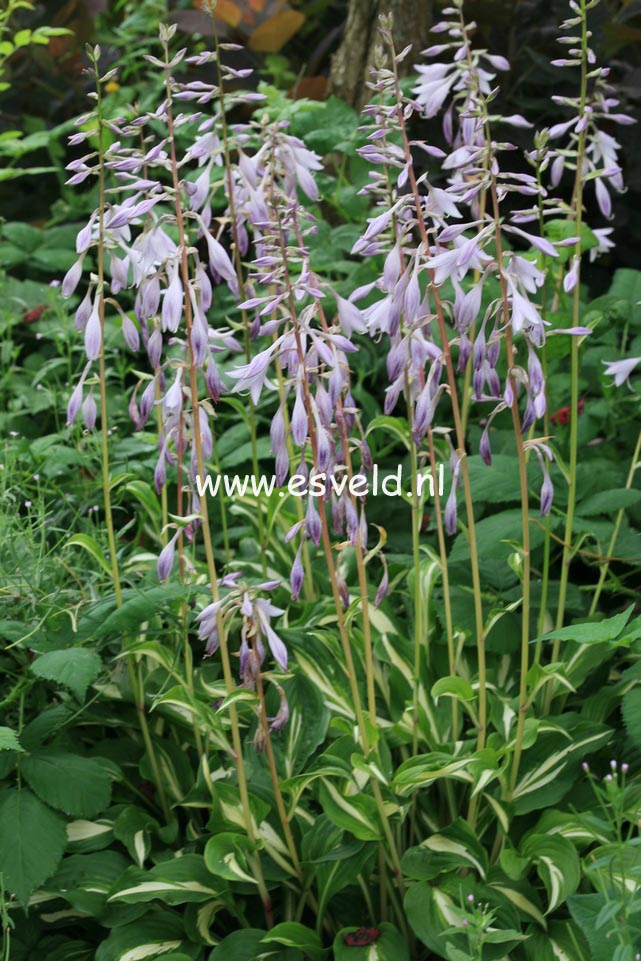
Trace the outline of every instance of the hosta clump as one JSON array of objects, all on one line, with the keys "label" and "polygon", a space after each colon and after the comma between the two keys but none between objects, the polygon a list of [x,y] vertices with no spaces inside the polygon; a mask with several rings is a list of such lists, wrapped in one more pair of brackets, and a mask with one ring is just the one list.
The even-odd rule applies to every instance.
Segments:
[{"label": "hosta clump", "polygon": [[[438,24],[438,33],[453,38],[424,52],[431,58],[449,54],[453,61],[419,66],[420,81],[414,89],[415,99],[401,98],[395,72],[381,67],[370,86],[381,99],[365,109],[375,122],[365,129],[372,145],[362,149],[360,154],[390,172],[374,180],[382,208],[355,247],[354,253],[386,254],[383,275],[375,286],[387,296],[364,312],[371,335],[385,332],[392,337],[387,367],[391,383],[387,391],[386,412],[391,412],[406,389],[413,408],[413,434],[419,444],[434,421],[443,391],[444,351],[457,350],[459,373],[471,363],[474,400],[495,404],[486,418],[480,446],[481,457],[491,464],[489,427],[500,412],[513,406],[515,394],[525,391],[526,403],[520,428],[524,434],[546,413],[545,377],[538,354],[549,332],[534,298],[546,277],[528,252],[521,254],[506,247],[512,237],[549,257],[558,257],[557,247],[575,245],[574,237],[554,243],[519,228],[522,212],[512,210],[503,218],[500,203],[512,194],[534,197],[544,192],[533,175],[502,170],[500,155],[515,148],[509,143],[494,140],[494,125],[530,126],[520,114],[503,117],[491,113],[496,74],[486,68],[509,69],[508,61],[471,47],[473,27],[464,22],[461,4],[443,11],[455,18]],[[446,154],[436,146],[407,140],[407,125],[413,114],[433,116],[445,108],[444,130],[451,150]],[[450,184],[444,189],[434,186],[429,171],[419,175],[414,168],[416,148],[438,158]],[[503,345],[510,356],[512,337],[520,336],[525,364],[509,363],[509,375],[501,386],[497,370]],[[544,468],[542,514],[551,508],[550,483],[546,465],[552,454],[547,447],[541,462]],[[437,343],[443,309],[453,318],[454,330],[447,345]],[[484,285],[490,277],[499,277],[502,294],[482,307]],[[439,292],[446,280],[453,284],[456,294],[453,304],[444,302]],[[390,136],[399,131],[406,146],[404,155]],[[460,285],[471,272],[476,278],[467,293]],[[579,335],[590,332],[578,327],[564,332]],[[455,528],[455,515],[447,519],[451,533]],[[417,233],[423,242],[415,249],[413,239]],[[382,39],[389,44],[391,35],[385,28]],[[370,291],[355,291],[355,299]],[[474,220],[464,219],[468,209]],[[406,51],[394,58],[398,63]]]},{"label": "hosta clump", "polygon": [[[441,956],[450,961],[558,956],[583,961],[591,869],[583,857],[586,824],[572,819],[587,806],[579,767],[587,754],[610,751],[624,687],[624,715],[634,709],[634,672],[620,681],[621,657],[636,657],[640,629],[630,614],[566,626],[565,594],[578,614],[584,598],[567,591],[570,562],[597,558],[604,584],[617,537],[605,553],[573,528],[564,536],[559,514],[576,481],[550,406],[559,354],[576,354],[586,334],[579,280],[583,253],[597,254],[609,241],[585,229],[579,181],[619,190],[615,146],[599,137],[599,124],[614,107],[591,58],[583,4],[579,59],[587,86],[567,129],[533,132],[533,149],[517,152],[511,136],[528,137],[529,123],[519,114],[500,116],[497,88],[508,61],[480,47],[461,2],[448,7],[411,85],[402,87],[389,18],[384,18],[357,163],[371,167],[360,200],[370,205],[366,222],[349,225],[351,252],[329,278],[314,259],[325,220],[330,166],[296,134],[297,105],[287,104],[287,120],[262,102],[250,120],[251,99],[225,91],[233,76],[214,53],[170,53],[171,29],[161,31],[162,57],[150,61],[166,80],[162,103],[147,113],[106,120],[99,96],[97,124],[117,140],[76,161],[71,180],[97,172],[102,200],[78,238],[78,261],[65,279],[65,294],[79,282],[89,254],[97,264],[77,313],[88,357],[69,412],[92,427],[98,416],[86,388],[98,363],[101,428],[106,429],[104,322],[115,318],[141,377],[129,407],[132,422],[159,433],[154,475],[160,550],[153,587],[126,601],[113,618],[121,625],[136,599],[144,609],[127,649],[131,686],[149,668],[147,693],[139,684],[136,711],[157,711],[143,736],[156,795],[154,817],[181,818],[175,849],[160,830],[132,876],[117,878],[110,899],[167,898],[175,923],[202,955],[236,949],[257,958],[279,944],[297,959],[373,948],[382,961]],[[238,496],[220,537],[196,481],[213,466],[232,431],[246,426],[250,442],[234,463],[274,463],[277,485],[271,495]],[[367,471],[398,442],[413,482],[395,514],[351,493],[339,479]],[[176,877],[193,870],[202,906],[180,912]],[[449,491],[421,496],[416,481],[449,463]],[[442,116],[445,150],[423,139],[425,124]],[[283,485],[297,473],[311,486],[303,498],[290,498]],[[635,361],[611,361],[607,371],[622,383]],[[136,551],[126,573],[149,567],[150,554]],[[319,473],[338,482],[313,497]],[[372,559],[383,562],[383,581],[373,584]],[[381,359],[382,385],[364,367]],[[405,509],[412,531],[393,529]],[[173,768],[162,804],[163,771]],[[165,503],[175,480],[177,505]],[[388,527],[395,542],[384,557]]]},{"label": "hosta clump", "polygon": [[[203,372],[210,395],[217,400],[221,383],[214,357],[216,351],[241,349],[229,331],[211,327],[206,315],[212,304],[212,282],[224,279],[233,295],[238,293],[236,274],[217,227],[211,223],[211,166],[221,162],[219,139],[208,132],[214,122],[200,111],[178,114],[175,102],[194,99],[205,105],[218,95],[217,86],[196,81],[181,84],[172,79],[172,72],[182,61],[191,66],[206,62],[208,57],[187,57],[185,49],[164,62],[152,57],[154,65],[166,71],[166,99],[149,115],[110,120],[104,125],[118,139],[101,152],[89,154],[69,165],[75,172],[68,183],[77,183],[93,173],[99,176],[103,185],[102,205],[78,235],[77,248],[80,256],[63,281],[63,293],[70,296],[80,279],[83,260],[89,250],[97,247],[111,279],[91,277],[88,290],[76,314],[76,326],[84,331],[88,361],[94,361],[101,353],[105,310],[113,309],[121,316],[124,341],[136,353],[141,333],[153,374],[141,395],[139,409],[133,400],[131,409],[137,428],[144,425],[156,405],[161,413],[160,455],[155,476],[158,490],[166,481],[166,464],[172,464],[179,447],[181,456],[189,454],[189,474],[192,485],[198,468],[193,433],[199,430],[206,456],[211,454],[211,434],[205,409],[200,404],[184,411],[183,400],[190,365]],[[122,291],[135,290],[135,324],[114,298]],[[182,159],[176,156],[176,131],[189,130],[193,140]],[[105,191],[104,180],[111,172],[117,185]],[[89,132],[73,136],[74,145],[89,138]],[[193,182],[184,175],[195,167],[200,172]],[[195,246],[204,240],[205,263]],[[76,399],[69,410],[68,422],[76,416]],[[174,32],[171,28],[162,35],[167,44]],[[109,79],[108,75],[99,78],[99,84]],[[74,398],[81,396],[77,387]]]}]

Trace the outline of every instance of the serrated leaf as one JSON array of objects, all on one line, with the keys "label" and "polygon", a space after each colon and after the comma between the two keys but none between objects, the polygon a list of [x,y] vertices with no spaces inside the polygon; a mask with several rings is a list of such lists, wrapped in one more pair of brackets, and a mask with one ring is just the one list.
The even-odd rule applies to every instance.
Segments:
[{"label": "serrated leaf", "polygon": [[53,874],[60,863],[67,841],[64,820],[26,789],[12,789],[5,794],[0,804],[0,871],[3,875],[6,888],[17,896],[25,907],[32,892]]},{"label": "serrated leaf", "polygon": [[169,603],[178,599],[185,599],[196,590],[187,585],[175,584],[165,584],[161,586],[124,592],[122,605],[106,617],[95,628],[95,636],[100,637],[133,631],[159,611],[166,610]]},{"label": "serrated leaf", "polygon": [[568,906],[573,919],[584,935],[589,945],[591,961],[612,961],[613,949],[611,932],[605,928],[597,929],[596,922],[600,912],[606,903],[606,899],[603,894],[583,894],[571,896],[568,900]]},{"label": "serrated leaf", "polygon": [[495,454],[492,458],[492,464],[488,466],[478,454],[468,457],[468,469],[473,498],[475,502],[506,503],[518,501],[519,493],[514,482],[514,465],[513,458],[504,454]]},{"label": "serrated leaf", "polygon": [[579,515],[587,517],[602,514],[612,516],[619,510],[633,505],[641,501],[641,490],[625,488],[620,488],[597,493],[580,502],[577,508]]},{"label": "serrated leaf", "polygon": [[84,648],[70,648],[65,650],[53,651],[40,655],[31,665],[30,670],[38,677],[55,682],[69,688],[80,701],[84,699],[88,687],[98,676],[102,669],[102,660],[95,652]]},{"label": "serrated leaf", "polygon": [[11,222],[3,225],[2,230],[2,236],[25,252],[31,253],[37,249],[43,242],[44,235],[42,230],[22,222]]},{"label": "serrated leaf", "polygon": [[619,637],[628,622],[633,610],[633,604],[626,611],[609,618],[599,621],[573,625],[550,632],[535,640],[547,641],[552,640],[567,640],[582,644],[595,644],[609,642]]},{"label": "serrated leaf", "polygon": [[24,750],[21,745],[18,738],[17,732],[11,728],[3,726],[0,726],[0,751],[8,750],[13,751],[23,752]]},{"label": "serrated leaf", "polygon": [[96,816],[109,806],[111,794],[111,781],[105,768],[96,760],[56,750],[43,750],[24,758],[21,764],[21,771],[26,781],[38,797],[52,807],[74,817],[89,818]]},{"label": "serrated leaf", "polygon": [[641,320],[641,307],[638,305],[641,300],[641,271],[630,268],[619,268],[615,272],[613,281],[608,292],[609,296],[619,298],[632,305],[633,319],[634,324],[638,325]]}]

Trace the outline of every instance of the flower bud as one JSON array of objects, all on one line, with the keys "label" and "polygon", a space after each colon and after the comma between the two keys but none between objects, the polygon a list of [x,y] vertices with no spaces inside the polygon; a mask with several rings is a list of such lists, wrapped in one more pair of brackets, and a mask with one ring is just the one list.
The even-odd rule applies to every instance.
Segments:
[{"label": "flower bud", "polygon": [[85,400],[82,406],[82,415],[85,426],[88,431],[92,431],[95,425],[97,416],[97,408],[93,393],[90,393]]},{"label": "flower bud", "polygon": [[157,565],[157,572],[159,580],[162,582],[166,581],[169,577],[173,568],[175,556],[175,548],[176,540],[178,536],[178,531],[162,550],[158,558]]}]

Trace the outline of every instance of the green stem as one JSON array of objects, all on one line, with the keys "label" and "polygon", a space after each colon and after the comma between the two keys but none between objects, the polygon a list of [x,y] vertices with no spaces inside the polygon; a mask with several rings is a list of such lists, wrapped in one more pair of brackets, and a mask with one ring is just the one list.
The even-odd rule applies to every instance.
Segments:
[{"label": "green stem", "polygon": [[[418,488],[418,451],[412,434],[413,428],[413,421],[411,404],[409,398],[409,385],[406,378],[406,394],[408,402],[408,422],[410,434],[410,459],[412,500],[411,515],[412,539],[412,559],[414,578],[414,653],[413,676],[413,715],[412,752],[415,757],[418,752],[419,712],[419,694],[421,686],[421,651],[425,649],[425,668],[429,669],[429,640],[423,624],[423,602],[421,586],[420,561],[420,535],[422,518],[421,503]],[[435,476],[434,483],[438,482]]]},{"label": "green stem", "polygon": [[262,678],[260,671],[256,679],[256,688],[260,706],[259,723],[261,727],[276,806],[288,850],[296,876],[302,883],[303,879],[301,864],[283,799],[276,764],[267,716]]},{"label": "green stem", "polygon": [[[224,485],[221,485],[221,490],[218,502],[220,510],[220,516],[223,539],[223,546],[226,564],[229,564],[231,557],[231,548],[229,534],[227,512],[227,504],[224,489]],[[216,433],[212,430],[212,455],[216,472],[220,474],[222,470],[218,453]]]},{"label": "green stem", "polygon": [[[228,128],[224,100],[224,88],[217,31],[214,24],[214,38],[220,102],[221,106],[220,113],[221,129],[223,137],[225,174],[227,183],[227,197],[230,215],[234,262],[238,283],[241,303],[247,299],[239,245],[232,175]],[[246,399],[250,436],[252,467],[255,478],[259,478],[259,469],[255,404],[250,396]],[[267,553],[268,541],[265,533],[261,496],[257,500],[257,512],[256,512],[261,562],[263,576],[267,576]],[[251,359],[250,324],[245,310],[241,310],[245,357],[248,364]],[[212,17],[212,24],[216,23]]]},{"label": "green stem", "polygon": [[122,598],[110,488],[107,394],[106,390],[104,270],[106,193],[104,159],[104,122],[102,110],[102,100],[98,61],[94,61],[96,77],[98,134],[99,170],[99,217],[97,263],[98,280],[97,289],[101,335],[101,341],[99,359],[99,386],[101,430],[102,478],[104,507],[113,583],[117,606],[121,606]]},{"label": "green stem", "polygon": [[[323,498],[319,498],[318,506],[321,525],[321,537],[332,593],[337,621],[361,744],[365,757],[370,754],[370,740],[362,706],[350,640],[339,590],[327,518],[326,506]],[[271,206],[278,232],[278,240],[285,273],[285,281],[288,293],[288,303],[300,368],[305,371],[305,359],[289,270],[283,227],[277,202],[272,195],[268,200]],[[370,781],[383,832],[386,839],[389,856],[399,889],[403,893],[404,885],[398,849],[392,832],[379,785],[375,778],[371,776]],[[307,415],[308,429],[312,451],[313,463],[318,463],[316,433],[308,381],[304,376],[302,382],[304,404]],[[404,919],[399,915],[399,923],[404,924]]]},{"label": "green stem", "polygon": [[[99,314],[101,333],[101,342],[99,358],[99,385],[101,428],[101,447],[103,496],[113,585],[117,608],[122,606],[122,594],[116,544],[110,488],[110,481],[105,352],[105,308],[104,285],[106,187],[104,161],[104,121],[102,109],[102,93],[98,60],[93,59],[96,79],[99,168],[99,211],[97,265],[98,278],[97,293],[99,300]],[[170,813],[146,715],[144,687],[141,673],[137,675],[135,655],[127,654],[127,667],[143,739],[149,758],[156,787],[165,819],[169,820]]]},{"label": "green stem", "polygon": [[[568,499],[556,626],[557,630],[563,627],[570,567],[574,552],[572,545],[577,486],[579,391],[579,345],[576,337],[572,337],[571,350],[571,387],[569,480]],[[587,133],[587,127],[579,133],[577,153],[575,185],[572,205],[575,219],[577,240],[574,255],[578,261],[578,274],[573,294],[572,326],[578,326],[580,310],[580,277],[581,233],[583,218],[583,161],[585,152]],[[581,78],[579,116],[584,120],[588,85],[588,40],[586,0],[580,0],[582,28],[581,43]],[[551,662],[558,661],[561,640],[554,639]],[[553,691],[549,685],[546,700],[546,711],[550,708]]]},{"label": "green stem", "polygon": [[[201,434],[196,421],[199,411],[197,371],[192,346],[192,317],[191,300],[188,294],[190,278],[185,227],[180,197],[180,190],[175,143],[168,44],[165,40],[165,83],[167,99],[167,123],[174,194],[176,219],[181,257],[180,264],[184,292],[185,316],[190,363],[189,375],[192,415],[194,419],[193,438],[199,477],[205,476]],[[252,860],[256,880],[263,905],[267,926],[271,927],[273,923],[271,899],[266,887],[259,854],[256,848],[256,840],[243,757],[239,720],[235,704],[230,703],[229,710],[234,758],[246,833],[255,850]],[[208,512],[207,495],[205,490],[200,503],[203,538],[213,601],[219,601],[218,583]],[[221,615],[218,619],[219,647],[226,690],[229,696],[235,690],[227,635]]]},{"label": "green stem", "polygon": [[[436,516],[437,535],[443,587],[443,599],[448,655],[448,663],[450,676],[456,676],[457,668],[452,615],[447,555],[440,496],[433,434],[430,426],[428,430],[428,447],[431,472],[434,479],[434,508]],[[459,725],[458,712],[458,702],[456,698],[451,698],[452,724],[451,738],[455,743],[458,738]]]},{"label": "green stem", "polygon": [[[529,665],[530,606],[531,590],[531,560],[529,518],[529,498],[527,478],[527,466],[523,442],[517,394],[517,383],[513,373],[515,366],[515,360],[510,323],[509,302],[504,270],[499,206],[496,179],[493,173],[491,179],[491,194],[494,219],[497,263],[499,267],[504,318],[508,373],[511,381],[512,397],[511,410],[518,460],[522,525],[523,557],[522,584],[523,597],[522,604],[520,666],[518,713],[514,752],[512,760],[510,787],[510,795],[513,791],[517,780],[523,746],[524,728],[527,709],[527,676]],[[488,147],[491,150],[491,138],[487,127]]]},{"label": "green stem", "polygon": [[[601,566],[599,580],[594,593],[589,613],[590,616],[595,615],[599,600],[609,569],[610,561],[613,556],[620,529],[625,513],[625,509],[621,508],[617,514],[613,531],[607,550],[607,559]],[[631,489],[635,473],[640,465],[639,459],[641,455],[641,431],[638,436],[631,463],[625,487],[625,489]]]},{"label": "green stem", "polygon": [[[456,453],[460,460],[465,500],[472,580],[479,679],[479,723],[477,735],[477,749],[482,750],[485,746],[487,731],[487,679],[485,641],[479,562],[471,487],[465,445],[465,439],[458,397],[455,371],[445,323],[445,315],[439,289],[435,283],[433,271],[429,270],[430,289],[435,305],[438,329],[445,361],[457,447]],[[402,99],[395,60],[393,56],[398,121],[401,131],[405,157],[408,167],[409,183],[414,197],[416,214],[422,242],[426,251],[430,248],[420,195],[414,169],[411,150],[402,109]]]}]

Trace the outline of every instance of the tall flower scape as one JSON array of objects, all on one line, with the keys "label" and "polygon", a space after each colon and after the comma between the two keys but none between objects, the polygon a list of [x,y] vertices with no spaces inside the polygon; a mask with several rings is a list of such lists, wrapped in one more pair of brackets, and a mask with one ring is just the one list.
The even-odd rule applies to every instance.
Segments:
[{"label": "tall flower scape", "polygon": [[[586,225],[586,205],[607,222],[623,182],[614,130],[629,121],[591,49],[587,15],[597,1],[572,0],[558,39],[564,54],[554,65],[578,86],[575,95],[553,98],[565,120],[539,131],[521,114],[502,116],[497,105],[506,59],[480,47],[461,0],[455,0],[432,30],[436,43],[424,52],[410,86],[400,81],[398,67],[410,50],[395,51],[390,18],[383,18],[361,129],[370,217],[349,254],[374,279],[349,291],[312,266],[311,248],[324,214],[319,189],[324,160],[289,131],[262,94],[241,92],[249,71],[226,66],[227,43],[194,57],[174,48],[175,27],[161,28],[158,55],[146,59],[165,78],[162,102],[152,111],[105,117],[99,48],[89,51],[96,83],[95,110],[80,119],[70,144],[88,152],[69,164],[71,185],[97,178],[101,203],[77,236],[77,260],[61,284],[67,298],[83,286],[74,321],[84,341],[86,364],[68,402],[67,422],[101,430],[110,567],[118,606],[129,590],[111,507],[108,372],[111,330],[118,327],[137,374],[128,410],[136,429],[156,435],[155,489],[163,509],[156,578],[184,587],[179,615],[186,680],[172,696],[193,728],[202,781],[228,828],[207,844],[207,867],[227,884],[258,892],[265,929],[291,927],[278,943],[298,948],[308,913],[318,913],[308,955],[320,958],[331,923],[322,912],[341,887],[360,883],[375,929],[364,929],[385,958],[404,959],[414,939],[448,959],[533,957],[545,937],[558,957],[578,958],[561,929],[548,930],[546,918],[572,891],[575,851],[566,837],[538,824],[518,850],[506,839],[513,819],[533,810],[552,779],[571,780],[583,757],[608,742],[605,727],[561,708],[583,675],[585,648],[579,649],[570,669],[563,661],[577,485],[580,357],[591,330],[581,319],[581,266],[611,247],[610,228]],[[199,495],[197,480],[216,468],[219,416],[231,406],[246,427],[253,472],[275,472],[277,492],[246,504],[259,550],[251,556],[234,550],[228,534],[238,506]],[[406,507],[411,520],[412,566],[408,571],[386,550],[387,530],[368,521],[368,501],[340,478],[368,477],[392,430],[412,477]],[[475,495],[496,444],[512,458],[516,514],[500,572],[484,562],[487,531]],[[560,460],[548,399],[549,344],[561,340],[572,365],[569,456]],[[359,408],[356,359],[364,351],[383,359],[382,414]],[[139,681],[140,650],[127,650],[133,695],[149,728],[155,702]],[[320,855],[349,842],[352,859],[343,874],[329,875]],[[445,463],[447,495],[419,493],[418,479]],[[282,493],[294,474],[308,479],[310,492],[298,499]],[[613,361],[608,370],[620,384],[639,361]],[[317,474],[337,479],[319,498],[310,483]],[[437,144],[420,138],[434,117],[442,120]],[[310,768],[304,762],[330,731],[330,745]],[[495,626],[506,617],[511,638],[497,645]],[[313,707],[316,731],[305,728],[306,698]]]}]

